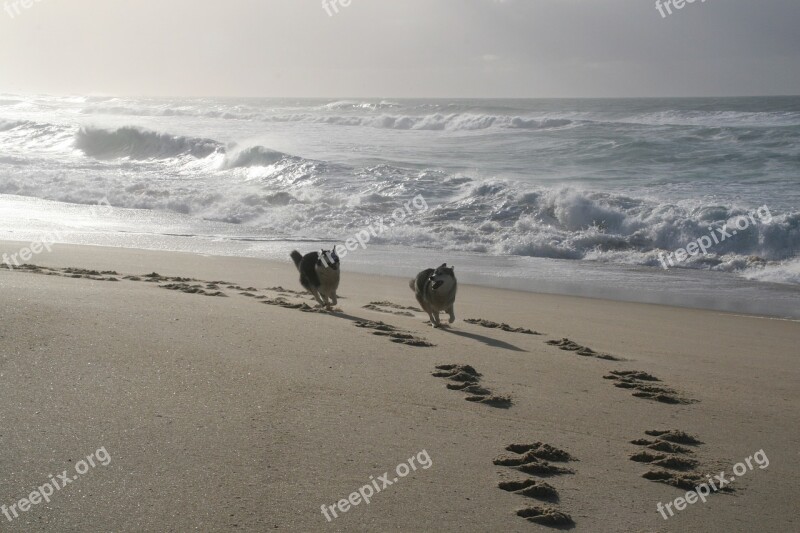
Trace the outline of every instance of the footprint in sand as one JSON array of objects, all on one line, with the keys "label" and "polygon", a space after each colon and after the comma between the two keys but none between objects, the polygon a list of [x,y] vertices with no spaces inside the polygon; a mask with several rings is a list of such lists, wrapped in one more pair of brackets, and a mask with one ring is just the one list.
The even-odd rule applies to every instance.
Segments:
[{"label": "footprint in sand", "polygon": [[670,455],[656,453],[652,453],[647,451],[643,451],[630,456],[630,460],[637,462],[645,463],[673,470],[680,470],[684,471],[693,469],[698,465],[698,461],[691,459],[687,459]]},{"label": "footprint in sand", "polygon": [[422,312],[420,308],[403,306],[387,301],[374,301],[362,307],[365,309],[372,310],[378,312],[400,316],[414,317],[414,312]]},{"label": "footprint in sand", "polygon": [[65,268],[61,269],[57,268],[42,267],[31,264],[26,264],[10,266],[3,262],[0,266],[1,268],[13,271],[17,271],[35,274],[65,277],[70,278],[81,278],[99,281],[119,282],[118,276],[120,275],[115,271],[101,271],[76,268]]},{"label": "footprint in sand", "polygon": [[298,310],[302,312],[330,314],[336,312],[341,312],[340,308],[329,309],[317,306],[311,306],[304,302],[292,302],[281,296],[276,298],[260,297],[254,297],[257,299],[263,304]]},{"label": "footprint in sand", "polygon": [[654,441],[646,439],[638,439],[630,442],[633,444],[645,447],[652,450],[671,453],[690,454],[694,453],[691,449],[669,442],[658,439]]},{"label": "footprint in sand", "polygon": [[541,333],[528,329],[519,327],[515,328],[505,323],[499,323],[479,318],[477,319],[464,319],[464,322],[481,326],[486,328],[497,329],[508,332],[519,333],[531,335],[542,335]]},{"label": "footprint in sand", "polygon": [[552,507],[542,507],[535,506],[523,508],[517,511],[518,516],[525,518],[529,521],[542,525],[561,528],[574,525],[574,522],[570,516]]},{"label": "footprint in sand", "polygon": [[451,390],[460,390],[464,392],[475,395],[483,396],[491,394],[491,391],[480,386],[480,385],[470,382],[465,382],[463,383],[449,383],[445,386]]},{"label": "footprint in sand", "polygon": [[697,472],[700,461],[685,456],[695,453],[692,449],[680,445],[700,446],[702,442],[695,437],[679,430],[652,430],[644,433],[658,438],[656,440],[638,439],[631,441],[632,444],[662,453],[653,453],[649,451],[641,451],[633,454],[628,458],[633,461],[659,467],[663,470],[649,470],[641,476],[646,479],[670,485],[688,491],[694,491],[700,484],[705,484],[711,492],[721,492],[730,493],[734,490],[729,487],[717,487],[709,483],[709,476]]},{"label": "footprint in sand", "polygon": [[155,272],[150,273],[140,277],[146,282],[154,283],[171,282],[183,283],[190,282],[196,282],[201,281],[193,278],[175,277],[163,276]]},{"label": "footprint in sand", "polygon": [[155,272],[141,276],[126,276],[122,279],[133,281],[143,281],[149,283],[157,283],[159,287],[164,289],[182,292],[188,294],[196,294],[215,297],[227,297],[228,295],[221,290],[218,282],[207,282],[192,278],[163,276]]},{"label": "footprint in sand", "polygon": [[382,313],[395,315],[398,316],[402,316],[413,317],[414,315],[413,313],[406,311],[396,311],[384,309],[380,307],[373,304],[363,305],[362,308]]},{"label": "footprint in sand", "polygon": [[301,291],[286,289],[281,286],[275,287],[270,287],[263,289],[268,291],[277,292],[281,294],[287,294],[301,296],[308,296],[311,294],[306,291]]},{"label": "footprint in sand", "polygon": [[557,502],[559,499],[558,491],[551,485],[542,481],[537,481],[529,478],[524,480],[500,482],[497,488],[527,497],[547,501]]},{"label": "footprint in sand", "polygon": [[[330,314],[342,312],[342,308],[330,308],[320,307],[311,296],[308,292],[293,291],[280,287],[275,287],[265,288],[264,290],[279,293],[275,298],[264,295],[258,295],[254,293],[260,292],[258,288],[252,287],[243,288],[237,285],[229,285],[229,288],[239,290],[240,295],[257,300],[263,304],[285,308],[298,310],[302,312],[313,313]],[[291,300],[287,299],[287,296],[303,296],[314,302],[312,305],[303,301]]]},{"label": "footprint in sand", "polygon": [[477,384],[482,375],[469,365],[447,364],[449,365],[439,365],[435,368],[440,371],[432,374],[434,377],[447,378],[456,381],[463,382],[470,385]]},{"label": "footprint in sand", "polygon": [[171,284],[159,285],[160,288],[178,291],[190,294],[198,294],[207,296],[226,297],[228,296],[221,291],[217,290],[210,291],[205,289],[212,289],[210,288],[218,289],[218,286],[209,286],[204,289],[202,285],[196,284],[191,285],[187,283],[173,283]]},{"label": "footprint in sand", "polygon": [[115,271],[103,271],[91,270],[76,268],[66,268],[61,271],[69,277],[80,278],[80,277],[99,281],[120,281],[116,276],[120,275]]},{"label": "footprint in sand", "polygon": [[246,292],[239,292],[240,295],[247,297],[258,299],[260,300],[267,299],[267,297],[262,295],[257,295],[250,292],[244,291]]},{"label": "footprint in sand", "polygon": [[[562,462],[578,461],[572,455],[563,450],[541,442],[535,442],[530,444],[511,444],[506,447],[507,451],[511,452],[516,455],[502,455],[494,460],[494,465],[513,467],[522,472],[542,477],[575,473],[570,469],[553,465],[547,461]],[[557,503],[560,498],[556,488],[545,482],[526,478],[521,480],[502,481],[498,483],[498,488],[522,496]],[[529,506],[517,511],[517,515],[539,524],[554,527],[570,527],[574,525],[572,518],[567,514],[552,506]]]},{"label": "footprint in sand", "polygon": [[[251,291],[254,292],[258,292],[258,289],[254,287],[249,287],[245,288],[238,285],[232,284],[228,284],[227,283],[226,288],[235,290],[247,292]],[[240,292],[240,295],[244,293]]]},{"label": "footprint in sand", "polygon": [[494,395],[491,390],[482,387],[479,383],[482,375],[469,365],[448,364],[436,366],[437,371],[432,374],[435,377],[447,379],[455,383],[448,383],[447,388],[451,390],[458,390],[471,394],[464,399],[471,402],[480,403],[494,407],[503,408],[509,408],[513,403],[509,396]]},{"label": "footprint in sand", "polygon": [[513,403],[509,396],[487,395],[473,395],[465,398],[466,401],[484,404],[492,407],[503,408],[507,408],[512,407]]},{"label": "footprint in sand", "polygon": [[597,352],[590,348],[579,344],[567,338],[563,338],[560,340],[555,340],[547,341],[548,345],[556,346],[565,351],[572,351],[582,356],[614,361],[623,361],[623,359],[617,357],[606,353]]},{"label": "footprint in sand", "polygon": [[516,455],[501,455],[494,460],[495,465],[514,467],[523,472],[544,477],[575,473],[572,469],[554,465],[549,462],[568,462],[577,460],[566,452],[562,450],[540,442],[530,444],[512,444],[506,447],[507,451],[512,452]]},{"label": "footprint in sand", "polygon": [[674,443],[692,445],[699,445],[703,443],[697,439],[697,438],[679,430],[649,430],[644,433],[650,436],[654,436],[667,441]]},{"label": "footprint in sand", "polygon": [[419,338],[410,333],[379,321],[357,321],[354,326],[374,330],[372,334],[387,337],[393,342],[410,346],[419,347],[434,347],[435,345],[422,338]]},{"label": "footprint in sand", "polygon": [[661,380],[654,376],[645,372],[629,370],[630,371],[612,371],[607,375],[603,376],[604,379],[616,381],[615,386],[620,388],[633,390],[632,396],[670,404],[687,404],[696,403],[697,401],[679,396],[677,391],[669,387],[652,384]]},{"label": "footprint in sand", "polygon": [[531,444],[512,444],[507,446],[505,450],[520,454],[531,454],[538,458],[558,462],[578,461],[566,451],[565,451],[544,443],[538,442]]}]

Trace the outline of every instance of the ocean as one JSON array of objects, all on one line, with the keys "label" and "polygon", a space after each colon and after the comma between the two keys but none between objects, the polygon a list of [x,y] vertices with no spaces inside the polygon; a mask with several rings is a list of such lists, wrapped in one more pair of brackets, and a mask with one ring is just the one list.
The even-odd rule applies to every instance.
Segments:
[{"label": "ocean", "polygon": [[[338,244],[346,270],[403,275],[444,262],[455,265],[461,281],[522,290],[550,292],[800,318],[800,97],[640,99],[454,100],[423,99],[151,98],[24,96],[0,93],[0,239],[33,240],[57,230],[60,242],[166,250],[287,260],[290,249],[311,250]],[[675,254],[698,242],[706,253]]]}]

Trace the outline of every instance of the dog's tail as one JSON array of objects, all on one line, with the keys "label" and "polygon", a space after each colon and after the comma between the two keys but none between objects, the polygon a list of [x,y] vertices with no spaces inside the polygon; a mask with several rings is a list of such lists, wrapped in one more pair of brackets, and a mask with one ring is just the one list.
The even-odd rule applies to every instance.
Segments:
[{"label": "dog's tail", "polygon": [[303,257],[297,250],[293,250],[290,255],[294,262],[296,267],[297,267],[298,271],[300,270],[300,264],[303,258]]}]

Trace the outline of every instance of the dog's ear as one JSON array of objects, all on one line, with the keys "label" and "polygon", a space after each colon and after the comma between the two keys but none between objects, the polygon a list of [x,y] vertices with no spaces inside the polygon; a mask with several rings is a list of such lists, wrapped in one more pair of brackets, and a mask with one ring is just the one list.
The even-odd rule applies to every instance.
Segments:
[{"label": "dog's ear", "polygon": [[439,267],[445,269],[447,268],[447,264],[445,263],[444,263]]},{"label": "dog's ear", "polygon": [[452,266],[450,268],[453,272],[455,268],[455,266]]}]

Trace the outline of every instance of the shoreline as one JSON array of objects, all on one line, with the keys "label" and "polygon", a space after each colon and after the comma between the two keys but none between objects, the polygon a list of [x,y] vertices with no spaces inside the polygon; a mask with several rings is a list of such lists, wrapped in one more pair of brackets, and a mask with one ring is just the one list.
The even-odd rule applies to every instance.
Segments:
[{"label": "shoreline", "polygon": [[[422,249],[412,250],[394,249],[379,245],[372,245],[345,258],[344,268],[360,274],[410,278],[419,264],[447,262],[458,266],[459,278],[464,283],[478,286],[543,295],[570,296],[626,303],[638,303],[795,320],[800,318],[800,287],[761,281],[752,281],[722,273],[679,268],[663,274],[659,269],[634,266],[513,256],[494,257],[485,255]],[[52,247],[85,246],[111,250],[145,251],[195,255],[201,257],[237,258],[282,263],[286,249],[317,246],[316,241],[288,241],[276,240],[265,242],[238,241],[235,248],[220,248],[217,243],[202,251],[195,250],[198,244],[194,237],[176,235],[141,238],[127,233],[99,237],[100,242],[115,242],[117,237],[126,241],[123,245],[98,244],[98,234],[80,235],[64,229],[49,231],[31,232],[37,235],[54,234],[86,242],[82,244],[68,244],[54,241]],[[11,254],[31,245],[32,240],[1,238],[0,243],[0,257],[5,253]],[[33,257],[30,262],[36,263],[36,259],[50,254],[43,253]]]}]

